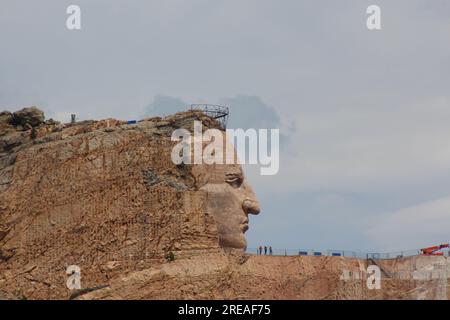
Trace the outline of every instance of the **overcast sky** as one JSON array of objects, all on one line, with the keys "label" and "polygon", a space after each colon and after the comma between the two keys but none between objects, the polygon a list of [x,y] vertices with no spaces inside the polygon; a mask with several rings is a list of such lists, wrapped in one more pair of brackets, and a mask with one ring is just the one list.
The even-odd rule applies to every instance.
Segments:
[{"label": "overcast sky", "polygon": [[[114,117],[122,119],[134,119],[160,113],[165,114],[191,103],[224,103],[232,107],[230,127],[280,128],[283,137],[279,175],[260,177],[258,168],[246,168],[248,176],[262,204],[262,214],[251,218],[251,228],[247,235],[250,247],[268,243],[275,248],[341,249],[370,251],[411,249],[450,241],[450,33],[450,2],[446,0],[347,1],[257,0],[133,0],[129,1],[109,0],[36,1],[2,0],[0,14],[0,109],[16,110],[24,106],[37,105],[50,117],[69,122],[69,113],[76,113],[80,119]],[[366,9],[371,3],[381,6],[382,31],[369,31],[366,27]],[[71,3],[81,6],[82,29],[70,32],[66,27],[66,9]]]}]

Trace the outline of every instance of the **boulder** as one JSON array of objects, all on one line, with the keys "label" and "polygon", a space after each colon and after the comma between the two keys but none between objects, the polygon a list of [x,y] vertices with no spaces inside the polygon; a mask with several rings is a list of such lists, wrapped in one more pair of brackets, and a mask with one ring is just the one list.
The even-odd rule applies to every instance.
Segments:
[{"label": "boulder", "polygon": [[11,123],[16,126],[21,126],[25,128],[30,127],[28,126],[35,127],[36,127],[44,123],[45,119],[44,112],[35,107],[28,107],[13,113],[12,116]]},{"label": "boulder", "polygon": [[0,112],[0,123],[4,123],[6,124],[10,123],[12,119],[12,115],[11,113],[7,111],[2,111],[4,112]]},{"label": "boulder", "polygon": [[25,138],[23,134],[19,131],[12,131],[5,135],[1,135],[0,138],[0,152],[7,152],[20,145],[25,141]]}]

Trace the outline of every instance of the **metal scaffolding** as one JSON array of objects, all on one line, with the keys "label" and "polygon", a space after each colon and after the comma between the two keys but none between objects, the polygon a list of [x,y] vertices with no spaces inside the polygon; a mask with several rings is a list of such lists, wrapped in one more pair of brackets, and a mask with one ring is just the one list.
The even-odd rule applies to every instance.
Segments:
[{"label": "metal scaffolding", "polygon": [[220,124],[223,129],[226,129],[227,124],[229,115],[229,108],[225,106],[208,104],[191,104],[191,110],[200,110],[206,115],[213,119],[217,120]]}]

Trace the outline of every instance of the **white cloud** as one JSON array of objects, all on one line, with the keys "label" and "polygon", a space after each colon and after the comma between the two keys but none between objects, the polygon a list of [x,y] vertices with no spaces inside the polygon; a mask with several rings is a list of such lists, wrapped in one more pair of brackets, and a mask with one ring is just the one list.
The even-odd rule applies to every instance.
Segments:
[{"label": "white cloud", "polygon": [[436,200],[430,201],[383,215],[371,220],[371,224],[366,228],[365,233],[375,246],[381,250],[391,251],[393,250],[418,249],[443,243],[448,243],[450,238],[449,234],[450,226],[450,195]]},{"label": "white cloud", "polygon": [[391,109],[371,106],[358,108],[352,107],[322,112],[299,112],[297,118],[295,136],[290,138],[292,154],[286,153],[282,158],[279,180],[280,186],[276,191],[283,192],[290,190],[312,190],[335,189],[343,191],[371,191],[384,188],[393,189],[412,184],[430,183],[436,176],[450,175],[450,127],[447,122],[450,117],[450,99],[443,98],[417,102],[413,104],[401,106]]}]

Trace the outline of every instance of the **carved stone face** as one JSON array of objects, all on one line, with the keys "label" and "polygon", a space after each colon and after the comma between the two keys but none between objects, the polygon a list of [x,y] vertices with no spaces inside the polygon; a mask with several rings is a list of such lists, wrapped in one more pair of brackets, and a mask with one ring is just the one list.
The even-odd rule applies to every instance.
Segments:
[{"label": "carved stone face", "polygon": [[[216,164],[208,165],[204,164],[195,166],[193,173],[201,183],[200,190],[207,191],[207,211],[214,216],[217,225],[219,236],[219,243],[223,248],[246,249],[246,239],[244,234],[249,228],[249,214],[259,214],[260,210],[260,206],[254,192],[248,183],[244,175],[240,164]],[[230,146],[227,141],[229,151]]]}]

